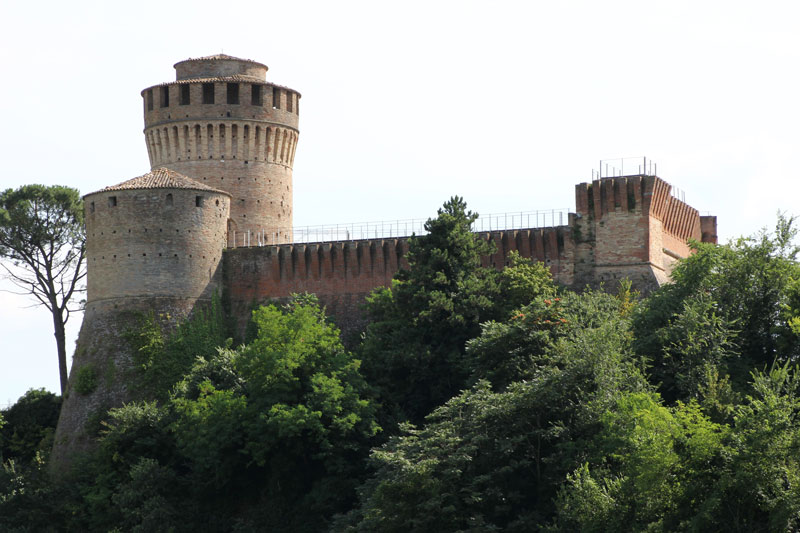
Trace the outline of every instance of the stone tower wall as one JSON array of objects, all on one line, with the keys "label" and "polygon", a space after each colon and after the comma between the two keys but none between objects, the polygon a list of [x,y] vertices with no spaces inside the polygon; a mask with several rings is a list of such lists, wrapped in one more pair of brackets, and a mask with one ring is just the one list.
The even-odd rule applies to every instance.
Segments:
[{"label": "stone tower wall", "polygon": [[[293,217],[292,169],[298,140],[299,93],[290,89],[250,78],[264,75],[266,68],[257,63],[240,60],[193,60],[177,63],[179,81],[151,87],[142,91],[145,122],[145,139],[152,168],[164,166],[204,184],[231,194],[231,238],[251,233],[251,242],[255,242],[259,234],[268,243],[290,242]],[[230,75],[237,65],[251,75],[245,76]],[[211,101],[209,91],[213,86],[213,103],[203,103]]]},{"label": "stone tower wall", "polygon": [[88,282],[87,307],[98,301],[131,297],[210,298],[215,289],[219,288],[221,254],[227,240],[227,222],[230,209],[230,198],[225,194],[198,190],[165,188],[144,190],[113,190],[87,195],[85,199],[87,240]]},{"label": "stone tower wall", "polygon": [[[56,432],[53,450],[53,464],[56,469],[66,468],[77,454],[92,447],[96,429],[91,422],[109,409],[142,398],[140,392],[130,387],[135,355],[125,337],[127,331],[137,327],[139,318],[150,313],[167,330],[192,313],[195,307],[209,304],[214,292],[220,289],[222,278],[221,259],[227,236],[227,223],[230,210],[230,196],[220,191],[163,187],[143,189],[108,189],[84,196],[88,282],[87,302]],[[89,374],[95,386],[92,390],[82,390],[76,383]]]}]

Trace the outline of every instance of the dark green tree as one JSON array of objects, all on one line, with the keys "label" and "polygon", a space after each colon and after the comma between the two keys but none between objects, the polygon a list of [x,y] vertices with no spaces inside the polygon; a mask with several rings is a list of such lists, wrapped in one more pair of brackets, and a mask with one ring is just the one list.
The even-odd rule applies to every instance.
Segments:
[{"label": "dark green tree", "polygon": [[[38,451],[46,455],[52,445],[52,439],[58,419],[62,398],[44,389],[30,389],[12,406],[0,412],[0,461],[12,459],[19,463],[30,463]],[[1,422],[5,419],[5,427]]]},{"label": "dark green tree", "polygon": [[412,237],[409,242],[408,269],[399,271],[391,288],[377,290],[367,302],[371,321],[360,351],[368,379],[380,389],[381,398],[391,412],[390,418],[397,422],[406,419],[419,423],[427,413],[469,385],[470,366],[465,358],[465,343],[480,333],[480,323],[497,315],[495,297],[499,294],[498,273],[494,268],[481,268],[481,258],[492,251],[490,244],[471,231],[470,227],[477,214],[467,210],[466,203],[460,197],[452,197],[438,212],[438,216],[425,223],[426,235]]},{"label": "dark green tree", "polygon": [[61,186],[26,185],[16,189],[8,189],[0,194],[0,258],[7,260],[0,263],[10,281],[24,294],[32,297],[51,312],[57,348],[58,362],[62,394],[66,391],[68,376],[65,337],[65,325],[69,318],[70,312],[80,308],[80,304],[74,301],[74,296],[83,290],[83,280],[86,274],[84,262],[85,250],[83,202],[77,190]]},{"label": "dark green tree", "polygon": [[[634,324],[637,352],[651,359],[653,377],[658,383],[666,401],[704,397],[707,390],[716,389],[718,393],[732,397],[731,392],[741,394],[749,388],[750,372],[755,368],[763,369],[776,361],[791,361],[800,356],[800,336],[792,325],[800,314],[798,249],[794,242],[796,231],[791,218],[780,217],[773,234],[763,232],[753,238],[743,238],[723,246],[695,243],[695,253],[679,263],[673,273],[673,283],[662,287],[648,298],[636,313]],[[719,379],[724,380],[729,375],[731,391],[719,391]]]},{"label": "dark green tree", "polygon": [[[536,338],[530,356],[511,356],[526,363],[514,364],[514,368],[530,367],[523,370],[526,381],[513,381],[500,391],[493,391],[489,383],[483,380],[433,411],[420,430],[406,424],[401,434],[373,452],[372,461],[377,473],[360,490],[360,506],[336,525],[340,531],[531,531],[541,527],[554,512],[553,501],[566,476],[590,458],[592,450],[586,446],[602,428],[602,418],[622,393],[649,390],[637,361],[631,357],[629,327],[619,313],[618,299],[600,293],[588,293],[570,302],[570,317],[581,317],[586,327],[557,319],[557,324],[545,324],[547,312],[528,318],[511,317],[512,328],[505,331],[510,351],[524,348],[524,338]],[[503,331],[483,332],[493,336],[492,351],[501,350]],[[559,328],[566,328],[543,342],[532,332],[544,330],[548,334]],[[483,350],[486,344],[479,339],[470,347],[471,351]],[[609,310],[617,309],[617,319]]]}]

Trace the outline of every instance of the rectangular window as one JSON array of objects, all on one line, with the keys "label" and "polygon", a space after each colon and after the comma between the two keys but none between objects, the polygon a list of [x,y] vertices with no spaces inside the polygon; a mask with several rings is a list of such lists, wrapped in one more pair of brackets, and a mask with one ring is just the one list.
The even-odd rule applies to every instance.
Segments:
[{"label": "rectangular window", "polygon": [[92,202],[90,204],[90,212],[93,213],[95,212],[95,204],[96,203]]},{"label": "rectangular window", "polygon": [[146,102],[148,112],[153,110],[153,94],[152,89],[148,89],[146,93]]},{"label": "rectangular window", "polygon": [[293,113],[293,93],[287,91],[287,111],[291,113],[292,111]]},{"label": "rectangular window", "polygon": [[204,197],[202,196],[196,196],[196,207],[203,207],[204,205]]},{"label": "rectangular window", "polygon": [[186,84],[180,86],[180,105],[190,105],[190,85]]},{"label": "rectangular window", "polygon": [[202,87],[203,91],[203,104],[214,104],[215,97],[214,90],[214,83],[203,83]]},{"label": "rectangular window", "polygon": [[111,207],[116,207],[117,205],[117,197],[115,196],[112,196],[108,197],[108,206]]},{"label": "rectangular window", "polygon": [[161,101],[160,105],[163,109],[165,107],[169,107],[169,88],[170,87],[166,86],[165,87],[161,87]]},{"label": "rectangular window", "polygon": [[227,104],[239,105],[239,83],[227,83]]},{"label": "rectangular window", "polygon": [[262,90],[262,86],[253,84],[251,87],[252,91],[251,95],[252,97],[251,101],[251,105],[258,106],[263,106]]},{"label": "rectangular window", "polygon": [[280,89],[276,87],[273,87],[273,108],[276,109],[280,109]]}]

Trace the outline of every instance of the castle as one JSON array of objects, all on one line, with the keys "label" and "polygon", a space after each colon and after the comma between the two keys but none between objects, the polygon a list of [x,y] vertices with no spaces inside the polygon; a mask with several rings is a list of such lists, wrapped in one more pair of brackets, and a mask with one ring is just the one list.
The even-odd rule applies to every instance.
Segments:
[{"label": "castle", "polygon": [[[295,292],[315,292],[342,329],[352,331],[361,325],[360,306],[371,289],[388,284],[403,263],[409,245],[406,237],[295,243],[292,222],[292,167],[298,139],[299,92],[266,81],[266,65],[221,54],[175,63],[176,80],[142,90],[146,140],[151,172],[85,196],[88,275],[86,308],[56,434],[54,461],[63,463],[71,453],[89,444],[84,428],[93,415],[135,397],[121,377],[133,363],[121,333],[131,325],[132,311],[151,311],[177,321],[220,291],[241,329],[254,302],[284,298]],[[479,236],[496,243],[496,253],[483,259],[486,266],[503,267],[511,250],[547,264],[557,282],[578,288],[629,278],[637,288],[647,291],[667,281],[675,261],[690,254],[689,240],[716,242],[716,217],[705,216],[671,194],[671,185],[645,170],[635,175],[602,178],[576,186],[576,208],[560,226],[479,232]],[[97,385],[91,392],[77,393],[75,379],[91,371]]]}]

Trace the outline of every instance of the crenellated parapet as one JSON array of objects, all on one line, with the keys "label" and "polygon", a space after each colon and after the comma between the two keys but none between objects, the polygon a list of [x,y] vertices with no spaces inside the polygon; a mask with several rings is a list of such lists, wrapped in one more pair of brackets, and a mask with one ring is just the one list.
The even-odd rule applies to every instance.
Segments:
[{"label": "crenellated parapet", "polygon": [[700,217],[698,210],[672,195],[672,186],[657,176],[636,175],[598,179],[590,183],[581,183],[576,186],[576,230],[586,245],[582,280],[591,285],[612,282],[626,276],[639,284],[646,291],[667,282],[675,262],[691,253],[690,241],[716,242],[716,217]]},{"label": "crenellated parapet", "polygon": [[[354,331],[363,325],[363,314],[361,308],[367,295],[376,287],[389,286],[394,275],[402,268],[408,268],[406,258],[410,239],[404,238],[373,239],[320,243],[277,245],[229,249],[224,252],[224,284],[227,298],[242,330],[253,302],[288,298],[292,293],[315,293],[343,330]],[[534,259],[547,265],[556,280],[570,286],[574,279],[575,247],[570,226],[482,232],[476,235],[495,244],[495,253],[482,258],[483,265],[501,269],[508,265],[510,252],[516,251],[523,257]]]}]

